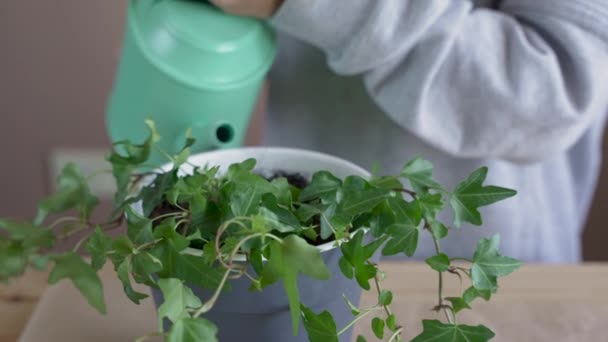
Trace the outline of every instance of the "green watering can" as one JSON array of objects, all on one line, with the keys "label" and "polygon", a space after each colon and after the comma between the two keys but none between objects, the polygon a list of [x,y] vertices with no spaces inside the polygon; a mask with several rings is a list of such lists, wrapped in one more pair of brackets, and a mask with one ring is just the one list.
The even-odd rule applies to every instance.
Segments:
[{"label": "green watering can", "polygon": [[[192,135],[197,141],[191,149],[196,152],[241,146],[266,74],[273,63],[276,51],[276,39],[273,31],[266,22],[254,19],[229,15],[202,0],[129,0],[127,24],[120,63],[106,113],[107,130],[112,141],[130,140],[135,143],[143,142],[149,133],[144,122],[147,117],[155,121],[162,135],[159,146],[163,151],[173,154],[183,147],[187,129],[192,128]],[[162,163],[168,161],[157,151],[153,151],[149,161],[153,163]]]}]

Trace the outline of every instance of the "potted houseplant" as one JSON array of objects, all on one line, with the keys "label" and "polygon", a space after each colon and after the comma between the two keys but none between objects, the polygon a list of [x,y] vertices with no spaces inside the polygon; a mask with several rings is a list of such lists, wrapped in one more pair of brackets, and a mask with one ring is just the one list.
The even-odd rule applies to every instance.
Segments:
[{"label": "potted houseplant", "polygon": [[[498,290],[497,278],[510,274],[521,265],[520,261],[498,254],[499,236],[480,239],[472,259],[461,264],[441,252],[440,243],[452,228],[436,219],[438,213],[449,205],[454,213],[453,228],[464,222],[481,225],[478,208],[516,195],[513,190],[483,184],[488,169],[480,167],[450,192],[432,179],[432,164],[420,158],[409,161],[399,176],[371,175],[361,168],[334,157],[302,150],[263,148],[236,149],[189,155],[194,139],[187,137],[183,149],[175,155],[166,154],[169,163],[159,166],[146,164],[160,137],[151,121],[147,121],[150,132],[148,139],[138,145],[125,141],[116,143],[108,156],[117,185],[113,212],[105,222],[94,223],[91,215],[98,202],[88,188],[87,181],[72,164],[67,165],[58,179],[58,191],[40,202],[36,217],[31,221],[0,220],[0,280],[7,280],[20,275],[29,267],[43,270],[50,269],[49,284],[69,278],[92,306],[103,314],[105,310],[103,287],[97,273],[107,262],[112,264],[128,298],[137,304],[149,295],[135,291],[133,283],[149,285],[158,309],[159,331],[143,337],[162,336],[170,341],[234,341],[243,337],[253,341],[350,341],[354,323],[367,316],[373,317],[371,327],[377,338],[392,341],[403,341],[399,319],[391,311],[392,293],[382,287],[382,275],[377,262],[381,255],[414,255],[420,234],[431,234],[437,254],[425,261],[438,275],[438,300],[434,309],[445,313],[445,321],[424,320],[422,331],[413,341],[488,341],[495,335],[488,327],[455,324],[455,316],[478,298],[488,299]],[[459,297],[445,298],[442,292],[443,277],[451,273],[470,280],[471,284]],[[361,290],[377,292],[379,302],[371,308],[357,308]],[[70,252],[58,252],[53,249],[56,242],[76,234],[83,235]],[[108,232],[126,223],[126,232],[110,237]]]}]

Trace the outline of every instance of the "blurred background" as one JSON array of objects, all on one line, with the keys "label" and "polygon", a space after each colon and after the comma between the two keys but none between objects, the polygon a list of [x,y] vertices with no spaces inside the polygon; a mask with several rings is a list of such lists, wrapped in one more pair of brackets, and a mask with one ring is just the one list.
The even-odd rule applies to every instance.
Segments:
[{"label": "blurred background", "polygon": [[[0,217],[30,217],[34,215],[37,200],[52,191],[53,180],[61,165],[68,160],[78,161],[84,168],[98,169],[109,146],[104,120],[105,108],[119,57],[124,21],[124,1],[74,0],[51,1],[29,0],[2,0],[0,8],[0,154],[3,160],[0,170]],[[608,250],[601,244],[608,239],[606,222],[608,218],[608,140],[606,139],[603,173],[584,235],[585,260],[608,260]],[[108,191],[107,180],[102,178],[94,185],[101,191]]]}]

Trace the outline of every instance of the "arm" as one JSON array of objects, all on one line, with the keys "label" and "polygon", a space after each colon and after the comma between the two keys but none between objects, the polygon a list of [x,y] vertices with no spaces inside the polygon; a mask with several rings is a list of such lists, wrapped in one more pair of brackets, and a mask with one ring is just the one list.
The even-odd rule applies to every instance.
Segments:
[{"label": "arm", "polygon": [[271,20],[276,27],[325,50],[329,64],[335,72],[349,75],[362,74],[370,94],[395,122],[427,142],[455,156],[476,158],[489,157],[525,162],[539,160],[569,148],[597,118],[608,113],[608,2],[601,0],[505,0],[497,10],[473,9],[471,1],[459,0],[287,0]]}]

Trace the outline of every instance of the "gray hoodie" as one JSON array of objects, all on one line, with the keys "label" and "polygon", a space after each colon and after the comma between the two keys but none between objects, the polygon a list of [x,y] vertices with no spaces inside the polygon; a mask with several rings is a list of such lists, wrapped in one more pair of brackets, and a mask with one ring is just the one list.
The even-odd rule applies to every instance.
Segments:
[{"label": "gray hoodie", "polygon": [[[436,178],[451,188],[479,166],[489,166],[488,183],[513,188],[519,192],[516,197],[482,209],[483,227],[465,226],[443,242],[443,249],[452,255],[471,257],[478,238],[499,233],[501,237],[501,252],[528,262],[575,263],[581,259],[580,237],[594,192],[601,160],[601,142],[608,105],[608,0],[515,0],[493,1],[443,0],[287,0],[270,22],[280,30],[278,59],[270,75],[271,87],[264,144],[307,148],[343,157],[369,169],[377,162],[382,173],[398,173],[407,160],[419,155],[434,163]],[[433,244],[423,233],[416,258],[424,258],[433,254]],[[449,212],[442,219],[449,223],[453,219]]]}]

